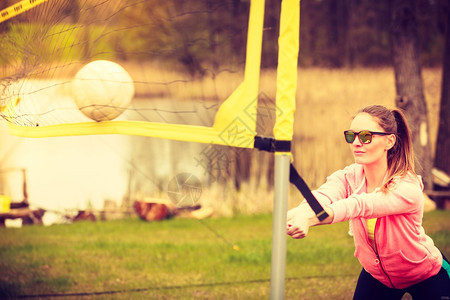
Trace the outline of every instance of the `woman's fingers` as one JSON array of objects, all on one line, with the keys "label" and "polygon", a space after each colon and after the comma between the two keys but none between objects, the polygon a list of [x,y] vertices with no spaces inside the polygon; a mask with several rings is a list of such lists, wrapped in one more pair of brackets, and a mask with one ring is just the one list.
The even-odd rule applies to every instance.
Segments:
[{"label": "woman's fingers", "polygon": [[287,234],[291,236],[292,238],[297,239],[298,239],[306,237],[308,230],[305,230],[299,227],[288,224],[287,229]]}]

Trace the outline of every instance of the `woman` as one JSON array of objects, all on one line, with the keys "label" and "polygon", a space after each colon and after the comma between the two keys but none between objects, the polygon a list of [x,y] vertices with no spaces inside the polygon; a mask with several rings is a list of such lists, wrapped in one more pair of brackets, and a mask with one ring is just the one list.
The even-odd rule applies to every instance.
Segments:
[{"label": "woman", "polygon": [[447,261],[436,247],[430,237],[426,235],[422,226],[423,206],[423,185],[420,177],[414,173],[414,158],[410,133],[405,117],[400,111],[390,109],[377,105],[364,108],[358,112],[351,123],[350,129],[344,132],[345,138],[353,153],[355,163],[329,176],[325,184],[313,193],[330,217],[321,222],[316,218],[314,213],[305,201],[287,213],[287,234],[296,239],[306,237],[310,226],[334,223],[349,220],[355,243],[355,255],[363,266],[354,295],[354,299],[401,299],[406,292],[410,293],[414,299],[450,299],[450,269]]}]

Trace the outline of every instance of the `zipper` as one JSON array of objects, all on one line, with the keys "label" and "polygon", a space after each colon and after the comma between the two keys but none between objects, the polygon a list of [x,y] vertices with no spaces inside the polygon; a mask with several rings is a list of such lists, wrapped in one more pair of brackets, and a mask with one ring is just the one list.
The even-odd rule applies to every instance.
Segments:
[{"label": "zipper", "polygon": [[395,288],[395,287],[392,282],[391,278],[390,278],[385,270],[382,262],[380,258],[377,250],[378,248],[376,236],[376,234],[375,234],[378,222],[378,218],[376,221],[374,232],[374,238],[375,248],[377,249],[373,249],[373,247],[371,247],[373,250],[376,256],[382,270],[385,275],[388,279],[392,287]]}]

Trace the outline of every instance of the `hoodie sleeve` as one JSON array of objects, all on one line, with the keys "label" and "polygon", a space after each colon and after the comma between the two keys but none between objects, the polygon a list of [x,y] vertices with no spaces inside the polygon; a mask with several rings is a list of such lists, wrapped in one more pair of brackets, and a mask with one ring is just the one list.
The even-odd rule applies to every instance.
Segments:
[{"label": "hoodie sleeve", "polygon": [[347,171],[345,168],[344,170],[340,170],[335,172],[328,177],[327,178],[326,182],[313,192],[314,196],[323,204],[327,205],[335,202],[341,199],[348,197],[347,192],[348,188],[348,184],[345,175]]},{"label": "hoodie sleeve", "polygon": [[[312,191],[313,194],[322,206],[327,206],[341,199],[348,197],[347,192],[347,188],[348,184],[345,175],[348,170],[344,169],[335,172],[329,176],[327,178],[326,182],[322,185],[316,190]],[[307,205],[306,199],[299,205]]]},{"label": "hoodie sleeve", "polygon": [[422,187],[419,181],[410,177],[399,179],[391,189],[385,192],[378,189],[371,193],[353,194],[349,197],[333,203],[328,206],[334,211],[333,223],[339,222],[361,217],[368,218],[377,218],[390,215],[412,213],[422,209],[423,205],[423,198]]}]

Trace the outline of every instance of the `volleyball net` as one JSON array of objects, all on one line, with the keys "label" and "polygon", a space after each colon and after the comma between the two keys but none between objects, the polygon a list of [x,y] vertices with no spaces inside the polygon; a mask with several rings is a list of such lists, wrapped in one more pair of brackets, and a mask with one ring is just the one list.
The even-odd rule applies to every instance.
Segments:
[{"label": "volleyball net", "polygon": [[[105,0],[24,0],[0,12],[0,48],[1,78],[0,116],[8,122],[10,133],[17,136],[34,138],[105,134],[122,134],[262,150],[275,153],[275,188],[271,288],[271,298],[278,299],[283,298],[286,248],[286,216],[289,179],[308,192],[308,186],[291,177],[299,177],[291,165],[291,143],[293,134],[299,41],[300,4],[298,0],[285,0],[281,2],[278,44],[278,60],[276,72],[276,95],[272,105],[275,115],[274,125],[269,135],[263,135],[258,125],[261,101],[260,76],[264,26],[265,0],[237,1],[183,1],[131,0],[127,1]],[[122,67],[131,79],[123,82],[108,78],[106,67],[102,78],[81,78],[87,81],[75,85],[80,70],[90,62],[103,60],[115,62]],[[121,100],[95,103],[107,94],[121,94],[130,83],[133,88],[132,101],[123,106]],[[118,116],[104,120],[90,118],[81,111],[91,106],[98,110],[119,110]],[[97,92],[85,98],[81,107],[73,100],[89,89]],[[323,210],[320,204],[316,213],[323,219]],[[119,85],[118,92],[110,92]],[[97,82],[90,84],[89,79]]]}]

